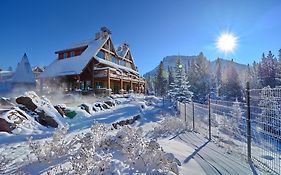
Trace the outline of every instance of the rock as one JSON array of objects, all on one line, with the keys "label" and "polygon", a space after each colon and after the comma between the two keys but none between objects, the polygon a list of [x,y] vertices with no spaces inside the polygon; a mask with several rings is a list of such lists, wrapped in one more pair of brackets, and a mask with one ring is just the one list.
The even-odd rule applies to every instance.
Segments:
[{"label": "rock", "polygon": [[7,121],[1,118],[0,119],[0,132],[3,132],[12,133],[12,130],[15,129],[15,125],[11,123],[7,122]]},{"label": "rock", "polygon": [[7,107],[13,107],[14,105],[10,100],[6,98],[0,97],[0,106]]},{"label": "rock", "polygon": [[139,115],[137,115],[133,117],[134,120],[138,120],[142,117]]},{"label": "rock", "polygon": [[127,122],[128,120],[128,124],[132,124],[136,121],[133,119],[128,119]]},{"label": "rock", "polygon": [[117,128],[117,123],[113,123],[112,125],[116,130]]},{"label": "rock", "polygon": [[27,120],[27,118],[24,114],[19,111],[15,110],[17,111],[11,110],[13,111],[9,111],[7,115],[8,119],[12,121],[13,121],[13,123],[17,125],[20,124],[25,120]]},{"label": "rock", "polygon": [[55,105],[57,106],[54,106],[54,107],[63,118],[66,114],[63,108],[59,106]]},{"label": "rock", "polygon": [[106,103],[102,104],[102,107],[105,109],[110,109],[110,107],[106,104],[104,104]]},{"label": "rock", "polygon": [[38,107],[32,102],[32,99],[28,97],[24,97],[22,96],[17,98],[16,97],[16,102],[19,104],[21,104],[28,108],[29,110],[34,111],[36,111],[34,110]]},{"label": "rock", "polygon": [[111,101],[105,101],[104,103],[111,107],[114,107],[115,105],[115,103]]},{"label": "rock", "polygon": [[102,104],[96,103],[98,104],[93,105],[98,108],[102,111],[104,110],[101,105]]},{"label": "rock", "polygon": [[88,113],[90,114],[89,106],[85,104],[81,104],[79,107],[83,110],[84,110]]},{"label": "rock", "polygon": [[164,160],[165,158],[166,162],[171,163],[173,162],[175,157],[174,156],[172,153],[165,153],[164,156]]},{"label": "rock", "polygon": [[38,112],[38,116],[39,115],[36,119],[40,124],[47,127],[51,127],[56,128],[58,127],[58,123],[52,118],[54,117],[46,116],[44,111],[40,111],[42,112]]}]

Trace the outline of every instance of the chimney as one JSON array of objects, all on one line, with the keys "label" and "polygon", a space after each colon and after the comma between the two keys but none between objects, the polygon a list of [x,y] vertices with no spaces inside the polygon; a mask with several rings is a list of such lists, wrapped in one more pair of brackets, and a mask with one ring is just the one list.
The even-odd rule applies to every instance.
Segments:
[{"label": "chimney", "polygon": [[100,39],[105,39],[107,37],[109,37],[107,36],[111,34],[111,30],[106,27],[101,27],[100,32],[96,33],[95,39],[97,40]]},{"label": "chimney", "polygon": [[124,50],[129,48],[129,44],[124,42],[122,46],[123,50]]}]

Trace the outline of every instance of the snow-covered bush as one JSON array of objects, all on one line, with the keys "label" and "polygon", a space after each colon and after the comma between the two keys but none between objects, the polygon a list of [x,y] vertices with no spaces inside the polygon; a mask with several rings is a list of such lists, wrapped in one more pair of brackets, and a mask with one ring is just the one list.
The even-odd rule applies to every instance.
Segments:
[{"label": "snow-covered bush", "polygon": [[[135,173],[158,174],[164,174],[168,173],[173,174],[178,174],[178,167],[173,154],[165,153],[155,140],[150,140],[145,137],[141,128],[132,128],[128,126],[125,126],[117,130],[112,130],[111,125],[105,124],[95,124],[89,132],[80,134],[68,141],[63,137],[64,132],[58,130],[58,135],[54,136],[53,140],[44,144],[49,148],[42,148],[42,145],[34,144],[30,144],[34,154],[36,154],[42,159],[50,158],[50,154],[55,158],[60,158],[61,154],[56,155],[52,152],[55,150],[63,154],[68,157],[62,163],[55,166],[46,173],[55,174],[59,173],[64,174],[93,174],[97,175],[106,174],[131,174]],[[58,143],[59,147],[54,147],[53,143]],[[65,146],[60,145],[62,142]]]},{"label": "snow-covered bush", "polygon": [[8,167],[7,168],[8,164],[12,161],[10,160],[4,156],[2,155],[0,155],[0,174],[5,174]]},{"label": "snow-covered bush", "polygon": [[68,127],[69,126],[65,126],[65,127],[58,128],[54,133],[52,139],[50,140],[46,140],[42,142],[38,141],[33,141],[31,136],[28,141],[29,147],[31,149],[31,153],[35,155],[39,162],[44,161],[45,161],[49,162],[58,158],[59,158],[67,153],[69,148],[66,143],[66,140],[64,139],[67,133]]},{"label": "snow-covered bush", "polygon": [[168,117],[158,122],[158,124],[153,130],[148,133],[148,137],[149,136],[153,138],[163,137],[172,136],[176,135],[187,130],[188,129],[186,123],[180,119],[176,117]]}]

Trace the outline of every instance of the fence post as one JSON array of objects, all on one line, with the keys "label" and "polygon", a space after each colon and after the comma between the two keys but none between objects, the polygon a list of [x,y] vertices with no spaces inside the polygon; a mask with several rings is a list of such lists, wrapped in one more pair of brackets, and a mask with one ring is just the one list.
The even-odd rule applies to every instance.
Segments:
[{"label": "fence post", "polygon": [[250,104],[250,89],[249,82],[247,82],[246,86],[246,90],[247,106],[247,121],[246,119],[247,125],[247,152],[248,160],[250,163],[251,159],[251,119]]},{"label": "fence post", "polygon": [[208,111],[209,115],[209,140],[211,140],[211,102],[210,95],[209,93],[208,100],[208,109],[209,113]]},{"label": "fence post", "polygon": [[194,115],[195,117],[194,110],[194,102],[192,100],[192,114],[193,126],[192,124],[193,128],[193,131],[195,131],[195,121],[194,118],[195,120]]},{"label": "fence post", "polygon": [[186,124],[187,121],[187,116],[186,105],[186,101],[184,104],[184,115],[185,113],[184,118]]}]

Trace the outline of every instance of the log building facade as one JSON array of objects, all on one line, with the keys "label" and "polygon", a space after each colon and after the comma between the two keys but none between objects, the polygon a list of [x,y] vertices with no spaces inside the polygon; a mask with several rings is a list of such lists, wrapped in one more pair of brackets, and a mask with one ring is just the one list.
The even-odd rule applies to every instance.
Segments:
[{"label": "log building facade", "polygon": [[61,50],[55,52],[57,56],[56,60],[47,67],[43,73],[39,76],[41,80],[41,88],[45,87],[50,89],[52,87],[56,89],[59,87],[67,91],[80,90],[92,90],[96,93],[109,93],[120,94],[132,92],[139,93],[145,93],[145,80],[139,74],[130,50],[129,45],[125,43],[115,49],[111,38],[111,31],[103,26],[100,32],[96,33],[95,39],[84,43],[77,46]]}]

